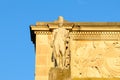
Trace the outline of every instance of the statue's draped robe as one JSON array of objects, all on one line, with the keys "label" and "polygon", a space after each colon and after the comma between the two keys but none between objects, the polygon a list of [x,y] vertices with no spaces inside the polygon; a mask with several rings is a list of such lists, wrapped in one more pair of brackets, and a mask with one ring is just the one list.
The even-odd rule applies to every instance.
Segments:
[{"label": "statue's draped robe", "polygon": [[[66,43],[66,42],[68,35],[68,30],[67,30],[63,28],[58,28],[54,30],[53,31],[53,44],[54,48],[53,46],[54,51],[54,53],[53,51],[56,61],[57,59],[57,64],[60,65],[62,65],[63,67],[64,63],[63,64],[65,57]],[[61,57],[62,57],[62,58],[61,59]],[[60,62],[60,60],[61,60],[61,61]],[[61,62],[63,63],[60,63]]]}]

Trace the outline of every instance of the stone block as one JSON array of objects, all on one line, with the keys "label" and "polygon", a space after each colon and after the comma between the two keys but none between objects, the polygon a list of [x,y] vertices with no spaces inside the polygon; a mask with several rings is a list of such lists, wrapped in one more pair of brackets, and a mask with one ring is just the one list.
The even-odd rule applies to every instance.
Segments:
[{"label": "stone block", "polygon": [[46,67],[47,63],[47,56],[36,56],[36,65],[45,65]]},{"label": "stone block", "polygon": [[49,79],[47,80],[71,80],[71,73],[69,69],[65,69],[57,68],[51,68],[49,71]]},{"label": "stone block", "polygon": [[48,74],[48,68],[46,67],[36,67],[36,76],[47,76]]}]

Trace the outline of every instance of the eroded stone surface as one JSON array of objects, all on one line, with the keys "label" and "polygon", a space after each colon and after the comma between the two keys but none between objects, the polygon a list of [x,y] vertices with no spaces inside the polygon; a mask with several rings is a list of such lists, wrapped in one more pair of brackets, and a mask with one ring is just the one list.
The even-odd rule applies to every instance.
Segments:
[{"label": "eroded stone surface", "polygon": [[75,53],[70,53],[72,54],[71,58],[72,56],[72,60],[71,67],[72,77],[78,77],[82,78],[89,77],[107,78],[116,77],[120,77],[120,49],[119,47],[115,47],[119,45],[119,43],[118,41],[116,45],[114,42],[115,41],[96,41],[98,42],[92,41],[93,42],[87,41],[85,42],[79,41],[79,47],[78,45],[76,49],[75,48]]},{"label": "eroded stone surface", "polygon": [[71,75],[70,77],[71,74],[69,69],[65,69],[57,68],[51,68],[49,72],[49,80],[71,80]]}]

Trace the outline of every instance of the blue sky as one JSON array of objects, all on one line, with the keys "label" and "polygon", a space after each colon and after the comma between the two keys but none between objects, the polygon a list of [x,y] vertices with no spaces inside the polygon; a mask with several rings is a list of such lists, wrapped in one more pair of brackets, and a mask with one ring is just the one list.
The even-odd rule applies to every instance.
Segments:
[{"label": "blue sky", "polygon": [[34,73],[35,55],[35,51],[34,46],[30,39],[30,36],[29,25],[34,24],[39,21],[52,21],[56,20],[59,15],[64,16],[65,19],[69,21],[78,22],[120,22],[120,0],[0,0],[0,80],[34,80]]}]

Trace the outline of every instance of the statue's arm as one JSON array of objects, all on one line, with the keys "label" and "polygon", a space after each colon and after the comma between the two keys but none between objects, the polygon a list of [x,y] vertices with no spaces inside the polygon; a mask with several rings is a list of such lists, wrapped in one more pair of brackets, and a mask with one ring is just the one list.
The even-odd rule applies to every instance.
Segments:
[{"label": "statue's arm", "polygon": [[52,37],[51,46],[53,49],[55,39],[56,33],[57,33],[55,29],[52,34]]},{"label": "statue's arm", "polygon": [[66,30],[66,40],[68,43],[70,39],[69,30]]}]

